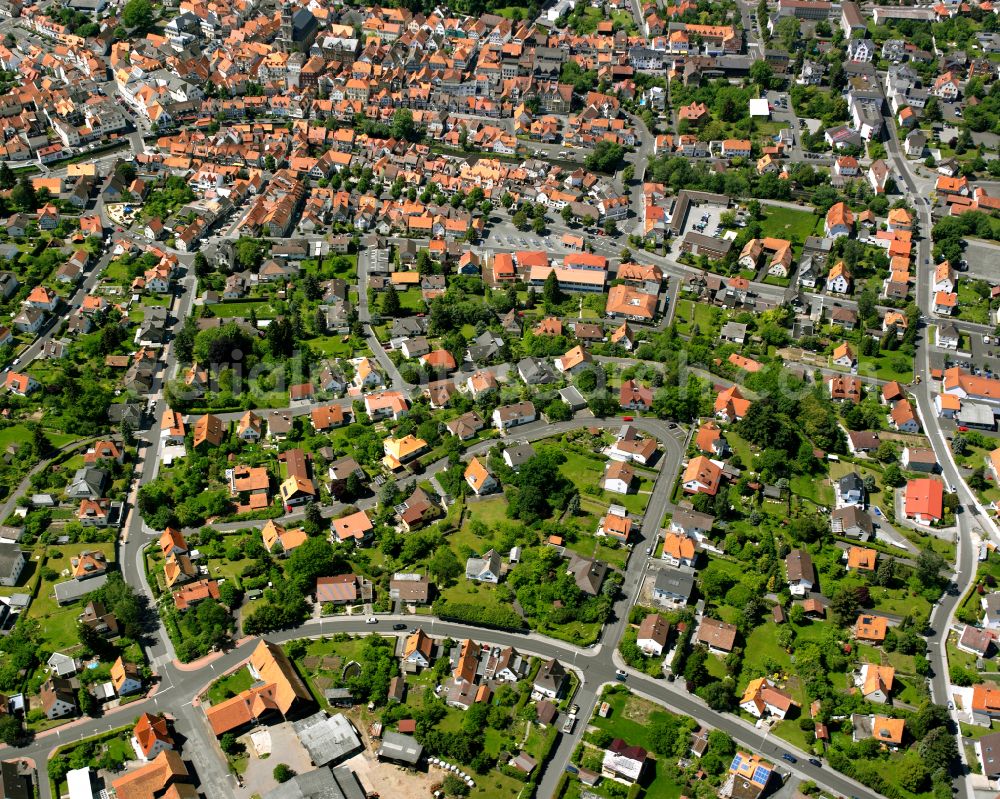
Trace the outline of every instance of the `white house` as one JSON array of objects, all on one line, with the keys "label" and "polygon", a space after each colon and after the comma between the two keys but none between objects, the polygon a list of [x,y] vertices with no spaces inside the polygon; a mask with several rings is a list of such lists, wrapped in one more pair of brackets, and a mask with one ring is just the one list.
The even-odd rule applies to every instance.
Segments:
[{"label": "white house", "polygon": [[794,703],[791,696],[780,689],[767,678],[763,677],[751,681],[748,685],[740,701],[740,707],[756,718],[761,718],[767,714],[783,720]]},{"label": "white house", "polygon": [[643,620],[639,627],[637,635],[637,644],[640,650],[650,656],[661,656],[666,646],[669,634],[669,624],[659,613],[650,613]]},{"label": "white house", "polygon": [[499,583],[502,574],[501,567],[501,557],[493,548],[480,557],[472,557],[466,560],[466,578],[470,580],[495,584]]},{"label": "white house", "polygon": [[815,582],[815,571],[809,553],[801,549],[794,549],[785,558],[788,585],[793,596],[803,596],[813,589]]}]

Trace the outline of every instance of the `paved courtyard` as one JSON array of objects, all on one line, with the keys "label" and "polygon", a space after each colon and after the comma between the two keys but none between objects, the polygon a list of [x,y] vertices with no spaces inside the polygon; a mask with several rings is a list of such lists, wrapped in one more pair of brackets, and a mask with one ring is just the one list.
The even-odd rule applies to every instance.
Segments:
[{"label": "paved courtyard", "polygon": [[265,794],[278,785],[273,777],[273,768],[280,763],[284,763],[297,773],[304,773],[313,769],[308,753],[299,741],[290,722],[285,722],[274,726],[260,727],[238,739],[246,746],[249,759],[247,767],[243,776],[244,788],[236,790],[237,799],[249,799],[253,794],[261,795]]}]

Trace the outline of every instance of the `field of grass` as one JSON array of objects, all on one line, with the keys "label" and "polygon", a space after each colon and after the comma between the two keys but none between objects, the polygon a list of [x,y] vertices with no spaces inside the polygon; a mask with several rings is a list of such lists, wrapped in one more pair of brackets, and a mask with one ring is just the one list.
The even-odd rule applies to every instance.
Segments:
[{"label": "field of grass", "polygon": [[787,238],[800,246],[808,236],[815,235],[821,224],[822,218],[810,212],[772,206],[765,206],[766,216],[760,223],[764,237]]},{"label": "field of grass", "polygon": [[867,376],[873,375],[880,379],[887,380],[894,380],[901,383],[911,383],[913,378],[912,362],[908,362],[906,358],[896,353],[883,353],[876,357],[860,356],[858,360],[858,373]]},{"label": "field of grass", "polygon": [[671,714],[659,705],[627,692],[604,694],[603,699],[609,703],[611,710],[607,717],[603,718],[596,714],[590,721],[593,726],[606,731],[616,738],[620,738],[630,745],[642,746],[648,750],[652,750],[652,741],[649,732],[649,727],[652,722],[668,719]]},{"label": "field of grass", "polygon": [[480,521],[484,524],[491,527],[499,522],[507,520],[507,501],[502,495],[494,498],[468,503],[467,508],[467,515]]},{"label": "field of grass", "polygon": [[303,271],[308,274],[315,274],[323,279],[334,277],[342,278],[350,282],[356,281],[357,273],[357,254],[351,254],[328,256],[321,265],[316,258],[303,261]]},{"label": "field of grass", "polygon": [[810,500],[818,505],[832,506],[834,499],[834,490],[823,475],[795,475],[790,480],[790,489],[792,493]]},{"label": "field of grass", "polygon": [[253,679],[248,668],[242,667],[233,673],[214,682],[207,691],[208,698],[214,706],[234,696],[251,687]]},{"label": "field of grass", "polygon": [[401,309],[415,313],[423,312],[424,308],[424,302],[420,288],[416,288],[397,292]]},{"label": "field of grass", "polygon": [[497,595],[496,586],[467,580],[461,577],[459,582],[441,591],[441,597],[449,602],[462,603],[469,603],[486,607],[500,607],[501,603]]},{"label": "field of grass", "polygon": [[343,341],[343,336],[339,335],[318,337],[305,341],[312,350],[326,357],[351,358],[354,353],[352,345],[350,341]]},{"label": "field of grass", "polygon": [[527,7],[513,5],[500,8],[495,10],[495,13],[507,19],[516,20],[528,18],[529,11]]},{"label": "field of grass", "polygon": [[958,318],[963,320],[980,324],[989,324],[989,301],[977,294],[968,280],[960,280],[956,292],[958,296]]},{"label": "field of grass", "polygon": [[690,335],[692,326],[696,324],[702,334],[709,334],[716,329],[716,312],[711,306],[700,303],[696,303],[692,300],[683,299],[677,301],[675,311],[675,321],[677,325],[678,332],[684,335]]},{"label": "field of grass", "polygon": [[238,317],[245,318],[249,317],[252,308],[258,319],[266,319],[271,318],[275,315],[268,300],[259,301],[237,302],[222,302],[209,306],[216,316],[222,318]]}]

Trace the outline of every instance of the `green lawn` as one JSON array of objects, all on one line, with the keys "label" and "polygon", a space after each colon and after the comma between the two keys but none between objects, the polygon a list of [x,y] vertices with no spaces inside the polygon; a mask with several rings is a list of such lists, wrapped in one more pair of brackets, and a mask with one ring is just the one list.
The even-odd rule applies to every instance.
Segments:
[{"label": "green lawn", "polygon": [[784,720],[780,722],[772,728],[773,733],[780,738],[805,751],[811,751],[812,745],[812,733],[807,734],[798,727],[798,718]]},{"label": "green lawn", "polygon": [[880,379],[908,383],[912,382],[913,378],[912,362],[897,353],[881,353],[877,357],[860,356],[858,360],[858,373],[864,375],[873,375]]},{"label": "green lawn", "polygon": [[956,291],[958,298],[958,318],[963,320],[980,324],[989,324],[989,300],[979,295],[973,288],[969,280],[960,280]]},{"label": "green lawn", "polygon": [[108,264],[103,274],[104,278],[111,282],[123,285],[130,284],[131,282],[129,267],[125,266],[120,260],[115,260]]},{"label": "green lawn", "polygon": [[[15,424],[0,429],[0,448],[5,448],[11,444],[31,440],[31,433],[23,424]],[[45,435],[54,448],[59,448],[65,446],[81,438],[73,434],[60,432],[50,429],[45,429]]]},{"label": "green lawn", "polygon": [[266,319],[273,318],[275,314],[268,300],[259,301],[237,302],[222,302],[209,306],[215,315],[220,318],[237,317],[245,318],[249,317],[252,308],[258,319]]},{"label": "green lawn", "polygon": [[497,596],[496,586],[460,578],[459,582],[441,591],[441,597],[448,602],[476,604],[485,607],[500,607],[501,604]]},{"label": "green lawn", "polygon": [[494,769],[486,776],[477,776],[475,785],[468,795],[469,799],[507,799],[518,796],[524,787],[524,783],[513,777],[505,775]]},{"label": "green lawn", "polygon": [[424,311],[424,303],[421,290],[418,288],[411,288],[403,291],[399,291],[398,294],[401,309],[415,313],[420,313]]},{"label": "green lawn", "polygon": [[679,333],[690,336],[693,323],[698,326],[702,334],[709,334],[717,328],[717,320],[721,313],[716,311],[713,307],[702,303],[697,303],[692,300],[683,299],[677,301],[675,311],[675,320]]},{"label": "green lawn", "polygon": [[324,356],[329,357],[349,358],[353,356],[354,352],[351,341],[343,341],[343,336],[339,335],[318,337],[305,341],[312,350]]},{"label": "green lawn", "polygon": [[502,495],[491,499],[467,503],[467,513],[470,517],[474,518],[491,527],[499,522],[507,520],[507,501]]},{"label": "green lawn", "polygon": [[834,490],[823,475],[795,475],[790,480],[790,489],[793,494],[810,500],[818,505],[832,506],[834,499]]},{"label": "green lawn", "polygon": [[639,745],[649,750],[653,749],[649,729],[651,723],[660,720],[666,720],[672,715],[659,705],[627,692],[606,694],[601,698],[611,706],[610,714],[604,719],[595,713],[591,721],[592,725],[608,732],[615,737],[624,740],[630,745]]},{"label": "green lawn", "polygon": [[321,279],[325,279],[333,277],[342,278],[350,282],[355,282],[357,275],[357,254],[352,254],[330,255],[320,264],[317,259],[308,259],[302,262],[303,270],[306,274],[314,274]]},{"label": "green lawn", "polygon": [[495,10],[495,13],[507,19],[527,19],[529,11],[527,7],[513,5],[515,6],[506,6]]},{"label": "green lawn", "polygon": [[251,687],[253,683],[253,678],[248,668],[242,667],[233,673],[214,682],[207,691],[209,701],[214,705],[218,704],[234,696]]},{"label": "green lawn", "polygon": [[787,238],[800,246],[808,236],[815,235],[821,226],[822,218],[809,211],[801,211],[782,207],[764,206],[767,215],[760,223],[764,237]]}]

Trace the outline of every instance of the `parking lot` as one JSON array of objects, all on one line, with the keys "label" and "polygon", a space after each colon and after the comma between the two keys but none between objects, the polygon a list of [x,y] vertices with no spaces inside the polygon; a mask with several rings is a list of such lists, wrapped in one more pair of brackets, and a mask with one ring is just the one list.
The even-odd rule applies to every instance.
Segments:
[{"label": "parking lot", "polygon": [[720,224],[720,218],[725,209],[721,206],[709,204],[705,204],[698,206],[691,206],[686,223],[686,228],[707,236],[721,237],[723,231]]},{"label": "parking lot", "polygon": [[996,264],[1000,257],[1000,247],[991,243],[976,239],[967,239],[964,254],[964,259],[968,266],[967,270],[960,273],[960,278],[973,279],[982,279],[991,282],[996,281]]}]

